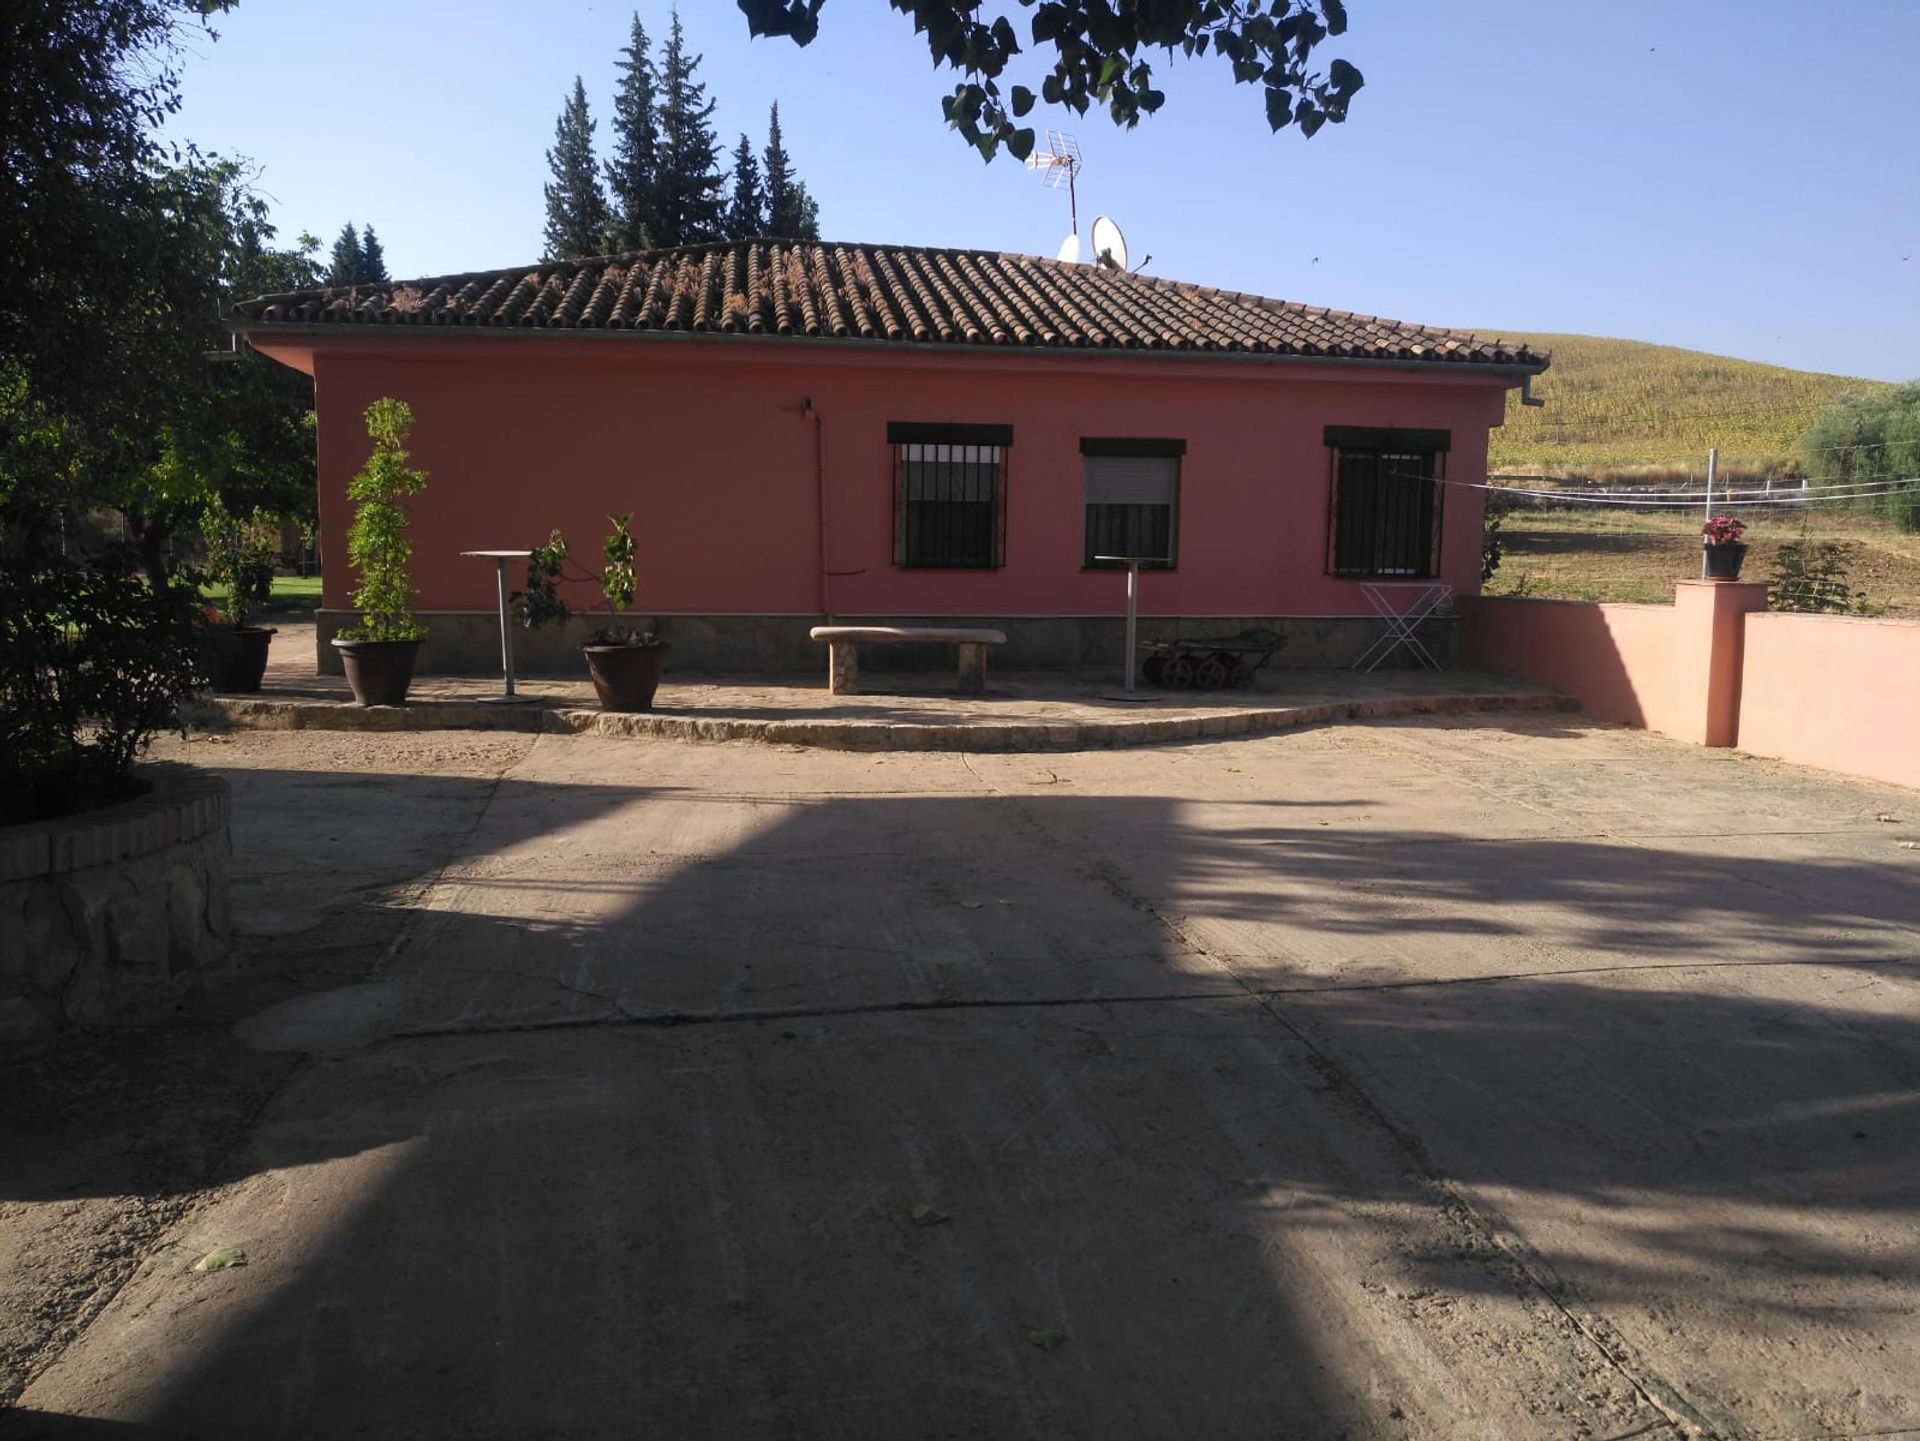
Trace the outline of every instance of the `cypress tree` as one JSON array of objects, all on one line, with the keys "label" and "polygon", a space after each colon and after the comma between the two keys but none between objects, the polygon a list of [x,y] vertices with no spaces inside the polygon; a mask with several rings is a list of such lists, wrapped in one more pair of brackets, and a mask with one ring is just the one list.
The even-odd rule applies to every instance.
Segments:
[{"label": "cypress tree", "polygon": [[657,110],[659,143],[658,194],[660,224],[651,241],[657,248],[697,243],[722,237],[724,225],[721,192],[725,182],[718,166],[718,145],[710,119],[716,104],[706,98],[705,86],[693,78],[702,57],[688,54],[677,6],[672,12],[670,32],[659,69]]},{"label": "cypress tree", "polygon": [[779,227],[783,219],[790,219],[792,206],[791,193],[795,180],[789,155],[784,147],[777,101],[771,105],[768,139],[764,154],[763,185],[770,235],[786,237],[787,233]]},{"label": "cypress tree", "polygon": [[383,249],[370,223],[362,232],[356,278],[361,283],[377,284],[386,282],[390,278],[384,263]]},{"label": "cypress tree", "polygon": [[611,250],[647,249],[659,224],[658,188],[659,134],[656,107],[657,74],[650,55],[648,38],[637,13],[633,17],[629,46],[623,47],[613,113],[614,157],[605,165],[610,199],[609,237]]},{"label": "cypress tree", "polygon": [[733,190],[725,221],[727,239],[746,239],[767,233],[765,198],[761,190],[759,165],[747,136],[742,134],[734,151]]},{"label": "cypress tree", "polygon": [[545,188],[547,216],[545,231],[547,260],[579,258],[600,253],[607,233],[607,204],[592,149],[593,123],[589,115],[583,82],[578,78],[557,122],[554,148],[546,152],[553,179]]},{"label": "cypress tree", "polygon": [[354,225],[348,221],[337,238],[331,252],[327,281],[330,286],[343,287],[355,284],[359,278],[362,256],[358,234]]},{"label": "cypress tree", "polygon": [[818,207],[794,173],[790,157],[784,146],[776,100],[771,107],[768,140],[765,152],[763,185],[769,235],[784,238],[814,240],[819,238]]}]

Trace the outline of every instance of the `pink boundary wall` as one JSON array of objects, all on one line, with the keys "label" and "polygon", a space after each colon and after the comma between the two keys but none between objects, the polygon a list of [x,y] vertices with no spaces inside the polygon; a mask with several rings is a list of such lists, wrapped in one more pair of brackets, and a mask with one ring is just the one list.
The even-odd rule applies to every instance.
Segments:
[{"label": "pink boundary wall", "polygon": [[1705,745],[1724,746],[1920,789],[1920,623],[1767,612],[1765,583],[1681,581],[1673,607],[1480,597],[1467,604],[1462,660],[1497,672],[1556,688],[1577,699],[1590,714]]},{"label": "pink boundary wall", "polygon": [[1778,613],[1752,615],[1746,625],[1744,678],[1739,719],[1739,745],[1749,751],[1920,789],[1920,623]]}]

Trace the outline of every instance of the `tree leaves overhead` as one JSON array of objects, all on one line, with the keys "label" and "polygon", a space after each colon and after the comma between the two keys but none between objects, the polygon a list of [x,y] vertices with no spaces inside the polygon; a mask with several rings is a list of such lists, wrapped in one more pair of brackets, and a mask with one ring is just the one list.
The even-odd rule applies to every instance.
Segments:
[{"label": "tree leaves overhead", "polygon": [[[1016,0],[1028,18],[1029,44],[1023,48],[1007,15],[988,16],[985,0],[888,0],[924,38],[936,68],[947,67],[966,77],[941,103],[948,122],[989,161],[1003,145],[1017,158],[1025,158],[1035,142],[1032,128],[1015,124],[1032,110],[1035,93],[1024,84],[1002,89],[1001,78],[1015,58],[1032,49],[1051,68],[1043,75],[1039,98],[1083,115],[1097,102],[1121,128],[1130,128],[1165,104],[1146,53],[1157,50],[1197,58],[1213,54],[1226,64],[1235,83],[1262,87],[1267,122],[1274,132],[1294,124],[1309,138],[1327,123],[1345,120],[1349,102],[1364,82],[1357,67],[1335,59],[1324,74],[1311,68],[1312,53],[1324,39],[1344,33],[1348,19],[1340,0]],[[824,0],[736,0],[754,36],[784,36],[803,46],[815,39]]]}]

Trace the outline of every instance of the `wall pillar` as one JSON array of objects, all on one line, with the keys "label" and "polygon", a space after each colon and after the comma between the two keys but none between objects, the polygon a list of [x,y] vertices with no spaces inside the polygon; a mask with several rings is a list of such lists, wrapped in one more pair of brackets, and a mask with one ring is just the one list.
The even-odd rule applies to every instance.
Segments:
[{"label": "wall pillar", "polygon": [[1671,682],[1675,713],[1672,722],[1659,728],[1679,739],[1714,747],[1733,746],[1738,739],[1745,614],[1767,608],[1768,583],[1685,579],[1676,583]]}]

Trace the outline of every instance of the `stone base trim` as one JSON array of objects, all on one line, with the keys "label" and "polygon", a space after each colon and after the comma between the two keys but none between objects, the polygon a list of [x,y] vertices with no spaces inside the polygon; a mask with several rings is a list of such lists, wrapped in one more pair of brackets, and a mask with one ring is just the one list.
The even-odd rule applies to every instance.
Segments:
[{"label": "stone base trim", "polygon": [[[989,629],[1005,632],[1006,643],[995,648],[994,667],[1021,670],[1067,670],[1125,664],[1125,616],[863,616],[686,614],[631,618],[673,645],[673,667],[687,672],[734,675],[826,675],[826,643],[809,638],[810,629],[823,624]],[[1260,628],[1279,632],[1288,642],[1272,661],[1279,668],[1339,669],[1352,665],[1384,632],[1380,618],[1369,616],[1139,617],[1139,641],[1198,639]],[[496,612],[421,611],[430,636],[419,653],[417,675],[485,675],[501,673],[499,622]],[[587,613],[537,631],[514,630],[516,671],[525,676],[586,674],[580,646],[606,619]],[[951,653],[934,646],[876,646],[861,657],[861,667],[878,673],[942,670],[952,665]],[[316,665],[322,675],[342,672],[331,636],[357,620],[357,613],[322,609],[316,616]],[[1445,665],[1458,657],[1458,617],[1445,614],[1420,623],[1421,642]]]}]

